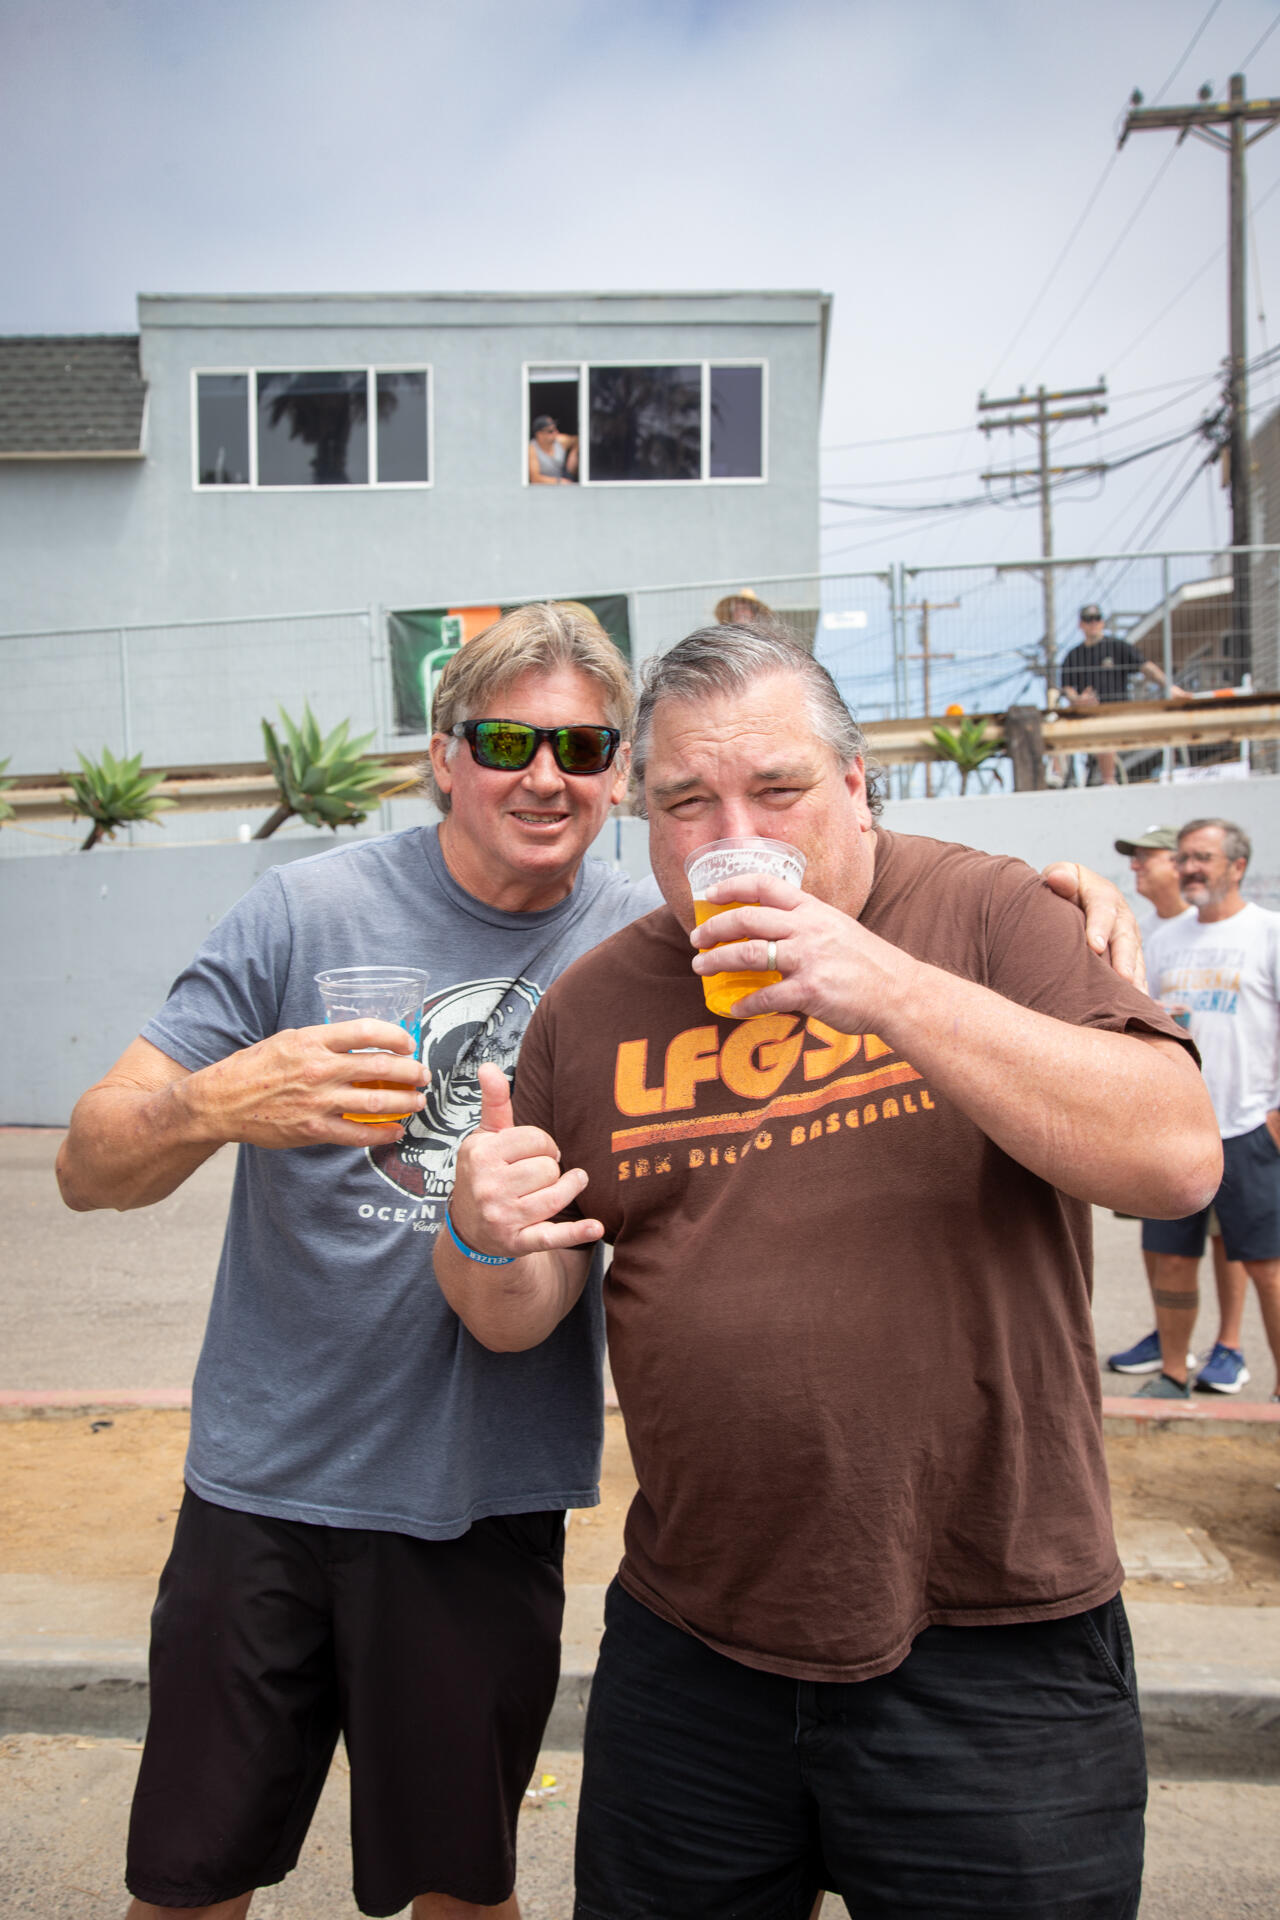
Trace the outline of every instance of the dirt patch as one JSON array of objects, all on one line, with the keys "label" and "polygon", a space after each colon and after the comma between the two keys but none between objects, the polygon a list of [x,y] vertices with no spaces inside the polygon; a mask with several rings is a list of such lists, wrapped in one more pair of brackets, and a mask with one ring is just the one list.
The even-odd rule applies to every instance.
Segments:
[{"label": "dirt patch", "polygon": [[1107,1447],[1114,1516],[1119,1532],[1130,1519],[1165,1519],[1203,1530],[1231,1564],[1232,1578],[1227,1582],[1176,1589],[1163,1582],[1130,1583],[1128,1590],[1140,1598],[1195,1604],[1280,1605],[1280,1446],[1274,1430],[1257,1436],[1187,1434],[1181,1431],[1108,1438]]},{"label": "dirt patch", "polygon": [[[32,1416],[0,1421],[0,1563],[7,1571],[90,1579],[157,1574],[164,1561],[180,1496],[189,1416],[175,1410]],[[1272,1433],[1256,1436],[1191,1435],[1178,1431],[1107,1440],[1117,1526],[1131,1519],[1167,1519],[1204,1530],[1231,1563],[1232,1579],[1212,1586],[1177,1588],[1157,1582],[1131,1585],[1135,1596],[1183,1604],[1280,1605],[1280,1443]],[[621,1417],[613,1412],[607,1419],[601,1506],[575,1512],[568,1531],[566,1575],[574,1583],[604,1583],[612,1577],[620,1558],[623,1522],[635,1485]]]},{"label": "dirt patch", "polygon": [[142,1410],[61,1417],[43,1416],[0,1421],[0,1563],[6,1571],[92,1580],[159,1573],[166,1557],[183,1488],[182,1475],[189,1421],[186,1411]]}]

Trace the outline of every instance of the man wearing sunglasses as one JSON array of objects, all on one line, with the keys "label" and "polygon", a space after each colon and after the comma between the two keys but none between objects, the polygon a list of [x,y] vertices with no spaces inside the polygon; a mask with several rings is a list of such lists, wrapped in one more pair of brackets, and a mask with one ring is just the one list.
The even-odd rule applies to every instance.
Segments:
[{"label": "man wearing sunglasses", "polygon": [[[294,1864],[341,1729],[350,1758],[355,1896],[363,1912],[427,1920],[514,1919],[514,1826],[557,1686],[565,1508],[595,1503],[602,1429],[602,1319],[595,1287],[539,1354],[493,1356],[462,1330],[431,1278],[430,1244],[443,1225],[459,1139],[478,1122],[480,1063],[511,1068],[536,1001],[565,966],[660,898],[585,854],[624,792],[632,697],[626,662],[595,620],[571,609],[537,605],[510,614],[452,659],[437,691],[426,783],[443,821],[272,868],[220,923],[141,1037],[77,1107],[59,1162],[63,1195],[74,1208],[145,1206],[171,1191],[224,1141],[240,1143],[236,1188],[194,1393],[186,1495],[153,1621],[151,1719],[130,1828],[131,1920],[181,1913],[240,1920],[256,1887],[279,1881]],[[368,1020],[324,1027],[314,975],[326,967],[403,962],[429,971],[420,1060],[402,1029]],[[376,1084],[360,1070],[368,1047],[379,1048]]]},{"label": "man wearing sunglasses", "polygon": [[[431,1278],[430,1246],[444,1232],[459,1142],[480,1122],[482,1070],[511,1071],[538,999],[572,961],[659,902],[652,882],[636,886],[584,855],[624,790],[632,695],[623,659],[594,620],[561,605],[515,611],[457,653],[437,689],[426,783],[442,821],[271,869],[214,931],[155,1020],[76,1110],[58,1165],[65,1199],[73,1208],[145,1206],[171,1192],[224,1141],[240,1143],[236,1190],[195,1389],[186,1499],[153,1622],[152,1717],[130,1835],[131,1920],[192,1913],[241,1920],[254,1887],[279,1881],[295,1861],[341,1725],[351,1763],[355,1892],[363,1912],[391,1915],[412,1901],[415,1920],[513,1919],[514,1823],[557,1684],[564,1508],[595,1503],[602,1424],[600,1299],[594,1279],[549,1340],[530,1353],[493,1354],[464,1331]],[[313,975],[327,966],[402,962],[430,971],[419,1061],[401,1030],[372,1021],[322,1027]],[[1102,937],[1115,919],[1115,890],[1083,876]],[[368,1047],[380,1048],[377,1090],[359,1071]],[[1131,920],[1119,923],[1119,959],[1132,958]],[[1073,867],[1057,877],[1073,898],[1083,879]]]}]

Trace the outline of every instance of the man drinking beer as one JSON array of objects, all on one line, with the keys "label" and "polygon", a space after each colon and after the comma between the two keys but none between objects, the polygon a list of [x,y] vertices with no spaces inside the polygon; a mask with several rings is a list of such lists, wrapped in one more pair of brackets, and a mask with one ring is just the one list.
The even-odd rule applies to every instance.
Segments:
[{"label": "man drinking beer", "polygon": [[[1109,1506],[1089,1302],[1090,1200],[1143,1216],[1179,1217],[1208,1201],[1222,1163],[1213,1112],[1185,1034],[1089,951],[1081,923],[1021,863],[883,829],[858,730],[832,682],[811,656],[772,634],[716,627],[692,636],[655,663],[640,703],[633,759],[650,819],[650,854],[666,903],[576,964],[542,1002],[526,1037],[515,1092],[485,1067],[483,1121],[460,1149],[449,1236],[435,1242],[440,1283],[467,1327],[496,1353],[538,1351],[577,1310],[600,1241],[615,1248],[605,1288],[612,1366],[639,1482],[588,1711],[577,1872],[579,1920],[806,1915],[819,1887],[836,1887],[854,1914],[1133,1917],[1140,1890],[1145,1768]],[[732,875],[708,893],[727,909],[697,926],[684,863],[700,846],[751,835],[805,854],[803,887],[769,872]],[[702,976],[750,969],[780,976],[716,1018],[702,1001]]]}]

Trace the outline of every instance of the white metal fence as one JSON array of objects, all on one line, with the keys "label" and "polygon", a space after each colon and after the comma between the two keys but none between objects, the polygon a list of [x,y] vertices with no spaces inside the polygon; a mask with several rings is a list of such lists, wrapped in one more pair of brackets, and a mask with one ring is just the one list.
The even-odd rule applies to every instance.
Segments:
[{"label": "white metal fence", "polygon": [[104,743],[117,753],[142,752],[147,765],[180,765],[263,760],[261,718],[274,718],[279,703],[296,712],[307,698],[320,718],[351,718],[354,731],[386,732],[375,623],[368,610],[0,636],[0,758],[11,754],[10,773],[54,772],[75,766],[77,749],[96,757]]},{"label": "white metal fence", "polygon": [[[142,752],[147,765],[171,766],[261,760],[261,718],[309,702],[323,725],[345,718],[384,748],[415,745],[424,736],[396,734],[385,617],[377,608],[301,615],[0,635],[0,759],[9,754],[11,773],[54,772],[75,766],[75,751]],[[635,589],[631,596],[632,650],[640,662],[711,619],[718,599],[746,584],[812,645],[858,716],[866,721],[947,710],[1000,711],[1012,703],[1044,704],[1046,667],[1041,567],[1032,563],[914,567],[897,563],[886,570]],[[1279,687],[1280,547],[1250,549],[1252,652],[1247,670],[1234,634],[1231,555],[1209,551],[1055,559],[1057,660],[1075,643],[1078,605],[1096,599],[1108,617],[1108,632],[1124,638],[1191,692],[1238,685],[1248,669],[1256,687]]]}]

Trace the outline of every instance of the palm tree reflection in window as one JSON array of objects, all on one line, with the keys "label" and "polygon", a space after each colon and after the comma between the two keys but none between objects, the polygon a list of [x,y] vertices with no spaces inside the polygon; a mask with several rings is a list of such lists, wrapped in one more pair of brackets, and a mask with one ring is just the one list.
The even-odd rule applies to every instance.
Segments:
[{"label": "palm tree reflection in window", "polygon": [[[257,377],[259,485],[322,485],[367,484],[370,478],[368,432],[368,384],[365,370],[261,373]],[[397,404],[397,395],[379,383],[377,406],[379,418],[389,418]]]},{"label": "palm tree reflection in window", "polygon": [[701,366],[599,366],[590,367],[590,476],[592,481],[699,479],[701,472]]}]

